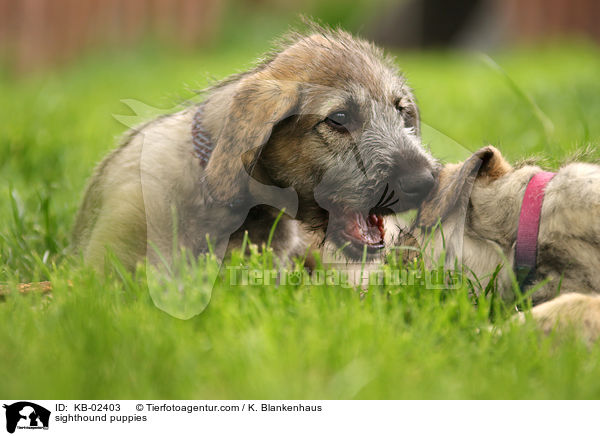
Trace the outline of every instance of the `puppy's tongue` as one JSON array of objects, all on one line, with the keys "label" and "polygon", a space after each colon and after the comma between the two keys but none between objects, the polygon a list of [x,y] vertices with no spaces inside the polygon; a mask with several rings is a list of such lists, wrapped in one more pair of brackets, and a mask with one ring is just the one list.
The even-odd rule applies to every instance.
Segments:
[{"label": "puppy's tongue", "polygon": [[360,214],[355,213],[352,219],[347,223],[346,230],[347,234],[364,244],[372,246],[383,244],[385,233],[383,216],[375,214],[370,214],[366,217]]}]

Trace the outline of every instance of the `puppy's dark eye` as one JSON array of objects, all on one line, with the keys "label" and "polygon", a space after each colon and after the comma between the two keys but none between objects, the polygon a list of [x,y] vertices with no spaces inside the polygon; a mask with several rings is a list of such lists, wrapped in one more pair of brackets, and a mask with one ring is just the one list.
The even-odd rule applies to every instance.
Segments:
[{"label": "puppy's dark eye", "polygon": [[416,111],[414,107],[411,103],[405,103],[399,99],[394,103],[395,108],[403,118],[405,122],[405,127],[415,127],[417,123],[416,118],[417,120]]},{"label": "puppy's dark eye", "polygon": [[344,111],[339,111],[331,114],[326,117],[325,123],[332,128],[339,131],[348,131],[348,128],[351,123],[350,115]]},{"label": "puppy's dark eye", "polygon": [[406,127],[417,127],[418,122],[417,119],[417,113],[414,107],[410,106],[406,108],[405,107],[402,114],[404,118]]},{"label": "puppy's dark eye", "polygon": [[405,110],[405,108],[402,101],[399,99],[397,99],[394,103],[394,105],[397,111],[401,114],[403,114]]}]

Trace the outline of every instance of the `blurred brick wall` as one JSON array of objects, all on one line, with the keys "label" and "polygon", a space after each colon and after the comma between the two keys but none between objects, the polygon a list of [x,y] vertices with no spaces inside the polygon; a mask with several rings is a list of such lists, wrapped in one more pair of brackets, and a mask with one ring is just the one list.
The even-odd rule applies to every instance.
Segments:
[{"label": "blurred brick wall", "polygon": [[600,0],[403,0],[380,12],[378,16],[367,29],[369,37],[382,44],[393,47],[414,48],[461,46],[483,49],[519,42],[558,37],[583,37],[600,43]]},{"label": "blurred brick wall", "polygon": [[553,37],[567,35],[584,36],[600,42],[600,0],[495,0],[499,8],[504,11],[509,39],[519,40],[538,39],[542,37]]},{"label": "blurred brick wall", "polygon": [[221,0],[0,0],[0,55],[7,59],[10,66],[20,71],[27,71],[35,68],[68,60],[87,48],[95,46],[128,46],[151,34],[162,40],[187,45],[208,42],[215,34],[221,11]]},{"label": "blurred brick wall", "polygon": [[[8,60],[10,66],[19,71],[27,71],[43,66],[55,64],[68,60],[90,47],[115,46],[120,47],[132,45],[150,33],[160,40],[185,45],[205,43],[214,38],[223,19],[223,0],[0,0],[0,57]],[[387,45],[424,47],[433,44],[450,44],[462,28],[472,26],[460,16],[468,13],[457,7],[458,3],[472,4],[472,8],[487,6],[487,18],[475,14],[474,20],[482,22],[475,38],[481,39],[494,28],[499,28],[499,39],[502,43],[565,35],[580,35],[600,41],[600,0],[460,0],[403,0],[382,11],[383,16],[373,22],[379,31],[370,36]],[[237,0],[254,7],[264,5],[298,7],[303,1],[277,0]],[[450,20],[457,20],[457,29],[447,29]]]}]

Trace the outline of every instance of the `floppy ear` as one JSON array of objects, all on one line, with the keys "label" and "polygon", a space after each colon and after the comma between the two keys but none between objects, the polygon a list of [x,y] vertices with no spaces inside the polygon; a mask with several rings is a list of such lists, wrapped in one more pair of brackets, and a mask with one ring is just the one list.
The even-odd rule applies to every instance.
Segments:
[{"label": "floppy ear", "polygon": [[437,224],[438,220],[444,220],[454,209],[467,206],[473,184],[478,179],[496,180],[509,172],[513,169],[494,146],[488,146],[479,150],[461,164],[448,164],[441,170],[436,187],[420,207],[416,222],[419,227],[430,228]]},{"label": "floppy ear", "polygon": [[299,86],[298,82],[273,80],[263,70],[242,79],[232,100],[226,121],[217,140],[216,145],[205,171],[205,182],[212,199],[220,203],[231,204],[247,201],[248,189],[251,182],[250,178],[263,147],[267,143],[276,124],[295,113],[298,102]]}]

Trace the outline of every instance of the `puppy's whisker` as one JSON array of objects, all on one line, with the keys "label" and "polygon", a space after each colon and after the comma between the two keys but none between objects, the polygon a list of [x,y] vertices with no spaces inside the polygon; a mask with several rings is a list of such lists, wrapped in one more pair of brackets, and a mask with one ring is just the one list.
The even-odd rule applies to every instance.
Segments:
[{"label": "puppy's whisker", "polygon": [[399,199],[396,199],[396,200],[390,203],[389,203],[386,204],[380,207],[384,208],[392,208],[390,207],[398,203],[399,201]]},{"label": "puppy's whisker", "polygon": [[382,194],[376,205],[376,208],[384,202],[384,198],[388,190],[389,185],[387,183]]},{"label": "puppy's whisker", "polygon": [[395,191],[393,189],[391,192],[384,202],[385,203],[386,203],[391,200],[394,196],[395,195]]}]

